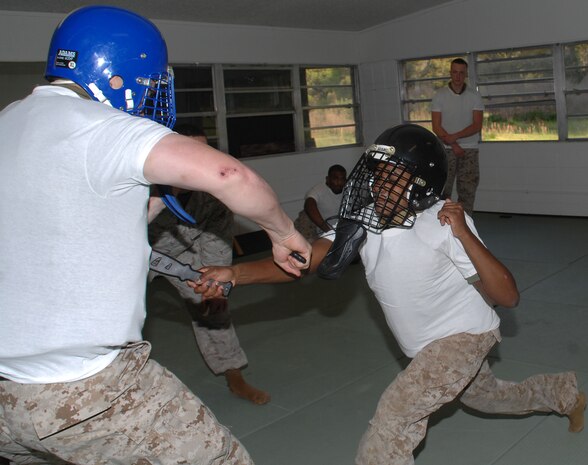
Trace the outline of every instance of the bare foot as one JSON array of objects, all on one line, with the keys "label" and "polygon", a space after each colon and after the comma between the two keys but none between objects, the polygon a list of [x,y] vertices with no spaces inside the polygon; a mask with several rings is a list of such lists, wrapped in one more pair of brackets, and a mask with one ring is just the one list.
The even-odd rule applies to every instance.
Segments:
[{"label": "bare foot", "polygon": [[574,433],[581,432],[584,428],[584,410],[585,412],[587,402],[585,392],[580,392],[577,397],[577,401],[575,406],[573,410],[567,415],[569,419],[569,431]]},{"label": "bare foot", "polygon": [[250,401],[255,404],[260,405],[268,403],[270,401],[271,397],[269,393],[262,391],[248,384],[243,377],[240,369],[230,369],[225,372],[225,377],[230,391],[237,396]]}]

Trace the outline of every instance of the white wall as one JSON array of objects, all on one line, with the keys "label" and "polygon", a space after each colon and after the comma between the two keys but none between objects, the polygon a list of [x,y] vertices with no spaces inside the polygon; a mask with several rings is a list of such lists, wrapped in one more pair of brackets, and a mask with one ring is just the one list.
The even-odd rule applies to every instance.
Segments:
[{"label": "white wall", "polygon": [[[210,24],[155,20],[168,44],[170,62],[230,63],[259,63],[344,64],[358,62],[357,34],[344,32]],[[63,16],[58,14],[2,11],[0,3],[0,61],[45,61],[49,43],[53,31]]]},{"label": "white wall", "polygon": [[[329,167],[334,164],[341,164],[349,171],[353,168],[363,150],[356,147],[316,152],[305,154],[296,154],[276,156],[245,161],[247,164],[263,176],[272,186],[278,194],[283,208],[293,220],[302,208],[305,193],[316,184],[324,181]],[[237,233],[252,231],[259,229],[249,222],[240,218],[237,224]]]},{"label": "white wall", "polygon": [[[468,0],[454,2],[364,31],[360,34],[362,90],[366,142],[377,136],[383,129],[400,121],[398,78],[396,60],[432,55],[443,55],[457,52],[486,50],[588,40],[588,2],[584,0]],[[520,143],[483,143],[480,148],[481,164],[481,179],[476,204],[476,210],[521,213],[588,216],[588,142],[570,142]]]}]

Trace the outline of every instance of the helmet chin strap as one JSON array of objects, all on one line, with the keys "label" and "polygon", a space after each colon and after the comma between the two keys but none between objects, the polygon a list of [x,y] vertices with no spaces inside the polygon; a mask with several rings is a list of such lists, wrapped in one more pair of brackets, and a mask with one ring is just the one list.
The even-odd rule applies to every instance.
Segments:
[{"label": "helmet chin strap", "polygon": [[94,83],[90,83],[89,82],[88,87],[91,91],[95,99],[100,102],[112,107],[111,103],[107,98],[99,87]]},{"label": "helmet chin strap", "polygon": [[192,224],[196,224],[196,220],[184,210],[177,198],[172,194],[169,186],[162,185],[158,185],[159,192],[161,193],[161,198],[163,202],[170,211],[177,217],[181,220],[188,223]]},{"label": "helmet chin strap", "polygon": [[367,235],[367,231],[360,222],[355,221],[342,218],[338,221],[334,240],[329,250],[317,269],[317,273],[321,278],[331,280],[338,279],[344,272],[355,258],[361,245],[364,241]]}]

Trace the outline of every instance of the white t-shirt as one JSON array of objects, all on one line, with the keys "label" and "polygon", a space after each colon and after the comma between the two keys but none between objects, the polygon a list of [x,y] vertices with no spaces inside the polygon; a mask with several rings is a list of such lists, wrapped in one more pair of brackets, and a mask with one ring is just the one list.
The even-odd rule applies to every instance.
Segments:
[{"label": "white t-shirt", "polygon": [[[444,86],[434,95],[431,106],[431,112],[440,112],[442,116],[441,126],[449,133],[455,133],[472,124],[473,120],[473,111],[483,111],[484,107],[481,96],[478,92],[467,87],[461,94],[455,94],[448,86]],[[472,135],[458,140],[459,145],[463,148],[474,149],[478,147],[480,135],[481,134],[477,133]]]},{"label": "white t-shirt", "polygon": [[342,198],[342,192],[336,195],[324,182],[319,184],[318,184],[309,190],[304,199],[313,198],[317,203],[318,210],[325,221],[329,218],[338,216],[340,205]]},{"label": "white t-shirt", "polygon": [[80,97],[70,90],[52,86],[43,86],[35,89],[30,96],[5,108],[0,114],[0,234],[2,265],[0,273],[0,376],[22,383],[46,383],[71,381],[89,376],[101,370],[113,360],[121,346],[140,339],[145,315],[144,295],[150,249],[147,241],[146,208],[149,192],[148,182],[143,175],[143,165],[152,147],[171,130],[161,125]]},{"label": "white t-shirt", "polygon": [[[368,283],[384,311],[387,322],[402,350],[408,357],[413,357],[429,343],[438,339],[463,332],[478,334],[499,328],[499,318],[493,309],[488,305],[477,291],[466,279],[476,275],[476,270],[466,254],[460,241],[453,236],[450,226],[441,226],[436,215],[443,205],[442,201],[418,215],[414,227],[410,229],[391,228],[380,234],[369,233],[360,251]],[[469,226],[477,236],[472,219],[466,216]]]}]

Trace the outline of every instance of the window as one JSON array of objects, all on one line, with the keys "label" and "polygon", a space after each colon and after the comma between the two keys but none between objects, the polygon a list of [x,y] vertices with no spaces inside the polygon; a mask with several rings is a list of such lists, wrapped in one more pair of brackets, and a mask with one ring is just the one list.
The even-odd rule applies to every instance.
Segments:
[{"label": "window", "polygon": [[588,138],[588,42],[573,44],[564,46],[565,80],[565,87],[564,91],[567,114],[567,138],[571,139],[584,138]]},{"label": "window", "polygon": [[558,140],[558,134],[554,85],[554,72],[552,47],[537,48],[490,52],[477,54],[475,63],[478,89],[483,97],[485,108],[483,135],[483,140],[487,141],[496,140],[500,141],[519,140]]},{"label": "window", "polygon": [[217,115],[214,94],[212,66],[183,65],[174,68],[175,84],[176,109],[177,115],[176,126],[185,125],[195,125],[202,128],[206,134],[209,144],[218,149]]},{"label": "window", "polygon": [[338,146],[360,144],[360,111],[356,80],[357,68],[348,66],[322,67],[304,67],[293,65],[271,66],[205,65],[181,65],[174,65],[176,80],[177,124],[193,123],[201,125],[215,146],[238,158],[305,151]]},{"label": "window", "polygon": [[[482,141],[541,141],[588,138],[588,42],[577,43],[471,53],[460,55],[469,62],[469,85],[476,87],[482,96],[485,106]],[[417,123],[431,129],[430,104],[435,91],[449,80],[449,65],[456,56],[449,56],[406,60],[401,63],[402,82],[401,95],[404,121]]]},{"label": "window", "polygon": [[223,70],[226,107],[227,131],[229,146],[229,153],[238,158],[290,152],[295,152],[294,121],[294,111],[292,77],[291,68],[263,68],[228,68]]},{"label": "window", "polygon": [[300,82],[304,127],[304,140],[306,148],[339,146],[340,145],[357,144],[358,139],[356,122],[359,118],[359,109],[355,95],[353,68],[349,67],[314,68],[305,67],[300,69]]}]

